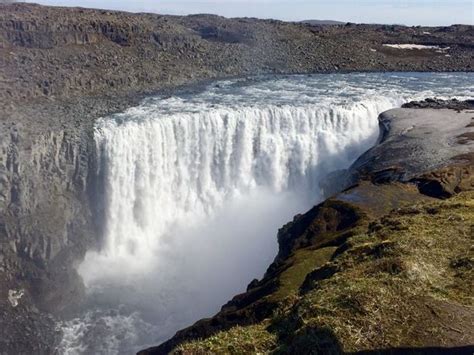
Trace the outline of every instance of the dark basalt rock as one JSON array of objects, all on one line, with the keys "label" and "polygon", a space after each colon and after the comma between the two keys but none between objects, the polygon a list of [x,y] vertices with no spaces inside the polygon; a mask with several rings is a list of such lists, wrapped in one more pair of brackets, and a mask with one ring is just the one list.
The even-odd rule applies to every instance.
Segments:
[{"label": "dark basalt rock", "polygon": [[474,109],[474,100],[470,100],[460,101],[456,99],[446,100],[439,99],[433,98],[428,98],[421,101],[413,101],[402,105],[402,108],[411,108],[424,109],[428,108],[435,109],[446,109],[461,110],[465,110]]},{"label": "dark basalt rock", "polygon": [[279,251],[276,260],[282,260],[288,257],[294,249],[304,246],[316,245],[320,246],[330,241],[323,238],[324,235],[331,235],[331,241],[333,234],[338,233],[342,235],[345,230],[353,227],[361,218],[358,211],[348,204],[337,201],[328,201],[327,203],[316,206],[305,214],[294,218],[294,221],[289,223],[280,229],[278,233]]},{"label": "dark basalt rock", "polygon": [[431,197],[442,198],[448,198],[457,193],[468,190],[474,186],[474,166],[470,164],[463,165],[455,165],[441,169],[437,171],[425,174],[410,181],[413,182],[417,185],[420,192]]},{"label": "dark basalt rock", "polygon": [[[470,162],[457,157],[466,157],[472,155],[470,146],[462,142],[470,138],[469,127],[472,121],[472,116],[470,112],[474,100],[461,101],[453,100],[443,101],[432,99],[418,103],[414,102],[401,109],[395,109],[382,113],[379,118],[381,131],[379,144],[362,155],[350,168],[349,181],[353,183],[361,179],[370,180],[375,183],[384,183],[396,181],[409,182],[414,182],[423,175],[452,165],[470,165]],[[423,108],[424,104],[429,107]],[[442,127],[439,126],[442,121]]]}]

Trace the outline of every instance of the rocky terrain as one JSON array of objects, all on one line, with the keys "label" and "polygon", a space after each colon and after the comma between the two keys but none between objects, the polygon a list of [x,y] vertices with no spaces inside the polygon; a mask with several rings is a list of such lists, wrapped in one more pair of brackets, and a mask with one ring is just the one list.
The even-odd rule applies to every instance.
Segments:
[{"label": "rocky terrain", "polygon": [[[98,226],[95,220],[101,213],[94,184],[96,166],[93,136],[94,119],[103,115],[119,111],[136,103],[146,95],[218,78],[274,73],[302,73],[348,71],[472,71],[474,67],[474,29],[471,25],[433,28],[353,24],[324,26],[252,19],[230,19],[209,15],[199,15],[183,17],[72,8],[55,8],[23,3],[0,4],[0,326],[0,349],[7,353],[52,353],[57,335],[52,317],[68,311],[84,292],[74,268],[87,249],[97,244]],[[407,43],[439,46],[439,49],[399,49],[383,46],[390,44]],[[262,293],[261,281],[253,283],[253,295]],[[467,132],[459,141],[467,142],[472,138]],[[213,332],[224,328],[214,326]],[[274,273],[280,270],[277,262]]]},{"label": "rocky terrain", "polygon": [[428,100],[383,113],[380,117],[382,133],[380,143],[359,158],[346,174],[349,187],[282,227],[278,233],[279,253],[262,280],[253,280],[245,293],[234,297],[213,318],[201,320],[158,347],[145,350],[139,354],[241,353],[256,352],[294,353],[391,352],[409,353],[428,352],[470,353],[474,348],[472,289],[473,277],[473,260],[470,245],[474,236],[474,106],[472,102]]},{"label": "rocky terrain", "polygon": [[[205,79],[268,73],[295,73],[347,71],[468,71],[473,69],[474,26],[455,26],[434,28],[353,24],[326,26],[247,18],[231,19],[209,15],[198,15],[182,17],[73,8],[56,8],[17,3],[13,4],[0,4],[0,98],[9,102],[16,99],[45,98],[56,99],[81,95],[112,95],[144,92]],[[439,45],[440,50],[432,49],[411,50],[389,48],[383,44],[404,44]]]}]

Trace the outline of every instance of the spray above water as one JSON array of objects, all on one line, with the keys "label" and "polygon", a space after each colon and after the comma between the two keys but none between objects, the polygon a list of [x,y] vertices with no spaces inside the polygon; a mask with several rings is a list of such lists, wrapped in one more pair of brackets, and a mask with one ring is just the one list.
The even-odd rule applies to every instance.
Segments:
[{"label": "spray above water", "polygon": [[[402,76],[393,75],[384,80],[382,74],[359,74],[285,78],[253,82],[229,81],[203,91],[164,99],[148,99],[140,106],[99,121],[96,128],[100,181],[103,200],[104,231],[101,251],[90,251],[79,268],[89,292],[89,311],[82,317],[62,325],[65,333],[60,350],[71,353],[128,353],[164,340],[178,329],[214,312],[233,295],[244,290],[249,280],[261,276],[277,252],[276,234],[279,227],[325,197],[319,185],[329,172],[345,168],[376,141],[378,134],[378,114],[411,98],[433,96],[433,92],[419,92],[419,87],[428,87],[442,95],[444,89],[433,84],[432,75]],[[445,75],[445,81],[454,80],[452,76]]]}]

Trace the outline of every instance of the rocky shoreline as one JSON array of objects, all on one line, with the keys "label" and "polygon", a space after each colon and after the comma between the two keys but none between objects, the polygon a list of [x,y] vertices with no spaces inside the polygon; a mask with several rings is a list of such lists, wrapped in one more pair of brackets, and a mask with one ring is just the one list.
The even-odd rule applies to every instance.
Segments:
[{"label": "rocky shoreline", "polygon": [[[51,317],[67,311],[81,296],[84,290],[74,268],[86,251],[97,244],[99,210],[95,202],[94,173],[97,167],[93,131],[95,119],[137,104],[147,95],[167,92],[216,79],[272,74],[316,73],[367,71],[473,71],[474,27],[460,25],[436,28],[348,24],[344,25],[324,26],[252,19],[229,19],[208,15],[180,17],[75,8],[62,8],[20,3],[0,4],[0,325],[0,348],[7,353],[53,353],[59,334]],[[386,43],[411,43],[440,46],[444,50],[404,50],[385,47]],[[460,138],[463,142],[471,139],[469,134]]]},{"label": "rocky shoreline", "polygon": [[[412,354],[418,351],[469,351],[474,343],[474,334],[469,325],[474,319],[471,301],[472,261],[463,248],[452,244],[459,242],[468,243],[473,236],[472,221],[474,181],[474,153],[472,136],[474,117],[471,102],[429,100],[404,105],[411,108],[394,109],[380,115],[382,141],[356,161],[346,174],[349,187],[284,226],[278,233],[279,253],[262,280],[253,280],[245,293],[234,297],[212,318],[204,319],[181,331],[160,346],[142,351],[138,354],[197,353],[212,353],[225,351],[262,352],[306,353],[310,349],[333,353],[364,351],[404,351]],[[418,267],[428,268],[439,262],[439,271],[446,279],[435,287],[431,285],[433,274],[417,275]],[[431,217],[436,224],[444,218],[446,213],[454,213],[457,222],[446,222],[436,230],[420,230]],[[410,260],[426,243],[433,245],[426,250],[435,254],[441,260]],[[328,316],[318,310],[338,297],[340,291],[348,304],[331,304],[332,310]],[[405,238],[414,238],[411,252],[404,248]],[[393,308],[405,309],[404,303],[412,304],[411,314]],[[354,338],[353,326],[361,327],[358,340]],[[377,305],[369,305],[370,297],[377,297]],[[383,298],[384,291],[391,295],[390,301]],[[446,240],[447,234],[454,227],[456,231]],[[433,331],[428,324],[441,324]],[[369,324],[371,319],[378,319],[377,324]],[[351,280],[354,272],[360,279]],[[448,324],[456,324],[456,329],[449,328]],[[329,291],[329,300],[322,296]],[[470,137],[469,141],[459,140],[463,137]],[[463,260],[459,270],[457,260]],[[452,248],[453,254],[443,249]],[[424,108],[427,104],[436,108]]]}]

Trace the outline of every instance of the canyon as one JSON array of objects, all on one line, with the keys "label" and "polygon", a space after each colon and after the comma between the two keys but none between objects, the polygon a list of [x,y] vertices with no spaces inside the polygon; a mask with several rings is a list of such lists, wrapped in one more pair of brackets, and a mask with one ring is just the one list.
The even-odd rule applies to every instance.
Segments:
[{"label": "canyon", "polygon": [[[180,17],[72,8],[56,8],[17,3],[0,5],[0,240],[1,246],[0,263],[0,348],[7,353],[53,353],[63,337],[57,326],[57,319],[66,319],[78,312],[87,291],[77,271],[87,252],[101,247],[105,209],[101,202],[103,192],[97,174],[101,167],[95,139],[97,120],[139,106],[147,97],[159,95],[163,101],[184,92],[194,96],[214,85],[217,92],[221,89],[216,79],[247,78],[248,82],[266,80],[265,75],[395,71],[443,72],[468,72],[473,70],[474,28],[462,25],[436,28],[352,24],[329,26],[289,23],[274,20],[230,19],[209,15]],[[406,166],[393,170],[389,163],[380,168],[365,156],[354,171],[378,182],[414,182],[430,191],[441,191],[444,197],[466,189],[465,172],[443,172],[438,170],[453,164],[451,156],[406,176]],[[271,286],[294,248],[282,243],[288,233],[280,232],[280,253],[262,281],[253,282],[248,293],[229,305],[233,317],[243,304],[249,305]],[[192,328],[167,343],[158,351],[169,350],[180,341],[203,337],[243,322],[220,322],[218,315],[218,326],[196,331]],[[441,52],[434,49],[399,49],[383,45],[405,43],[445,48]],[[462,93],[455,90],[444,95],[467,95],[470,88],[467,84]],[[461,177],[459,181],[445,184],[445,175]],[[433,155],[413,164],[417,168],[434,159]],[[470,130],[464,133],[464,148],[470,147]],[[296,244],[306,245],[310,242],[297,239]],[[317,210],[312,209],[308,216],[315,218]],[[245,313],[246,318],[257,320],[254,315]],[[379,187],[365,187],[370,192]],[[410,190],[406,196],[419,193]],[[344,247],[342,243],[329,247]],[[359,181],[354,177],[345,181]],[[283,230],[292,230],[290,225]]]}]

